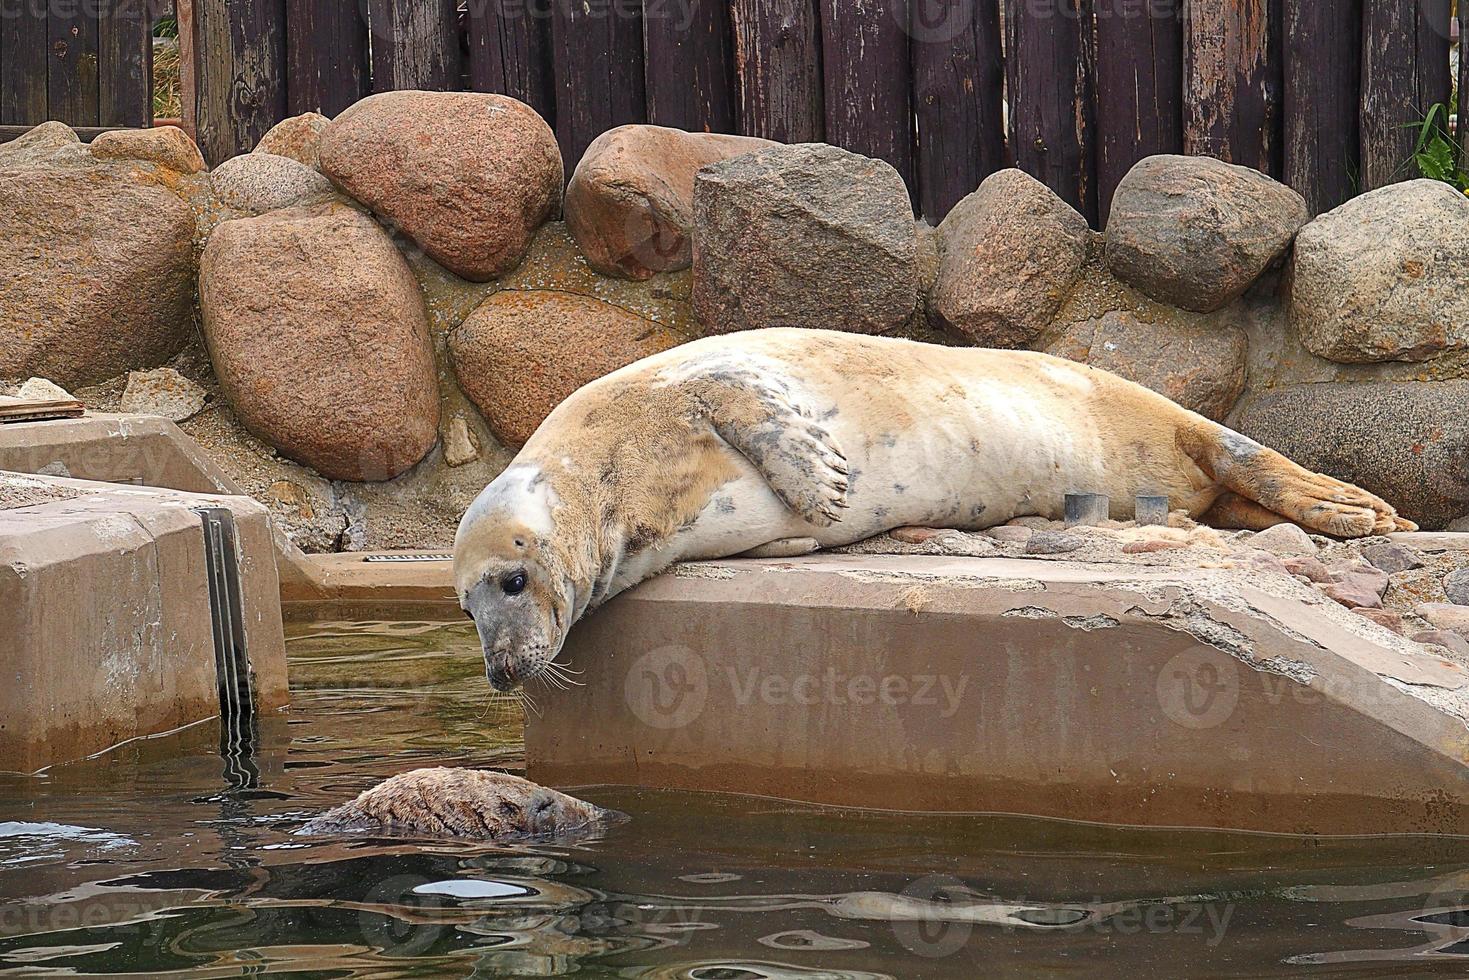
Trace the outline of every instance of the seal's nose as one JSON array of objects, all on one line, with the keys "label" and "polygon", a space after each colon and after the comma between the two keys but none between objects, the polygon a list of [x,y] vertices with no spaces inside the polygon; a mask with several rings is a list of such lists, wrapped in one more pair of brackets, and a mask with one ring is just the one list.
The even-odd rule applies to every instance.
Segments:
[{"label": "seal's nose", "polygon": [[505,692],[512,690],[518,683],[513,669],[508,666],[504,667],[497,667],[487,662],[485,671],[488,682],[496,691]]}]

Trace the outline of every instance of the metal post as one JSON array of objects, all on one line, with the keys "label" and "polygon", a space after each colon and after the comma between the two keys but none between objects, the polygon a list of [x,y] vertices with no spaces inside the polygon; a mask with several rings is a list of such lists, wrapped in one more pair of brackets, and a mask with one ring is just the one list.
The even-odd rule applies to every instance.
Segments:
[{"label": "metal post", "polygon": [[1065,522],[1067,526],[1075,526],[1079,525],[1096,526],[1110,518],[1110,501],[1108,495],[1093,493],[1067,493],[1065,497]]}]

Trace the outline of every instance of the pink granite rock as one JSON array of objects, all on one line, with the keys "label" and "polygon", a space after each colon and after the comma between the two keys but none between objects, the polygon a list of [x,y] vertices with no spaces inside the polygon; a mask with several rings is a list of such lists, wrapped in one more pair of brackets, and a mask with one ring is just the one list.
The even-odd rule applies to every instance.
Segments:
[{"label": "pink granite rock", "polygon": [[508,96],[471,92],[389,91],[372,96],[351,106],[328,125],[320,143],[320,165],[328,177],[390,226],[412,238],[431,258],[463,278],[482,282],[515,268],[528,249],[532,233],[559,208],[563,176],[561,157],[552,130],[532,108]]}]

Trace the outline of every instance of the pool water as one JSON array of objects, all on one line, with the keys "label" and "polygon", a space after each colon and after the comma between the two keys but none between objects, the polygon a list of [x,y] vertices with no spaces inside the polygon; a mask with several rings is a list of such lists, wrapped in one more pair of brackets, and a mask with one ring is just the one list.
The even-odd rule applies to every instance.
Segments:
[{"label": "pool water", "polygon": [[302,820],[399,771],[435,764],[522,768],[521,717],[516,704],[491,700],[469,624],[312,623],[291,627],[292,709],[262,721],[255,755],[223,761],[213,724],[136,743],[32,777],[0,776],[0,976],[58,975],[372,977],[562,976],[714,980],[1089,976],[1458,976],[1469,974],[1469,841],[1420,838],[1309,840],[1275,836],[1127,829],[1012,818],[840,811],[762,799],[585,787],[579,795],[633,816],[595,840],[510,847],[383,840],[305,840],[290,833]]}]

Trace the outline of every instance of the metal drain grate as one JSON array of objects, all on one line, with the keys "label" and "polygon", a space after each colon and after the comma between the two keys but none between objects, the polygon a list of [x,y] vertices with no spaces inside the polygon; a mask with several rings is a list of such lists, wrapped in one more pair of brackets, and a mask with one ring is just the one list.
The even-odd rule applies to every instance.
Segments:
[{"label": "metal drain grate", "polygon": [[390,554],[373,554],[365,556],[362,560],[367,563],[406,563],[452,561],[452,555],[444,553],[392,553]]},{"label": "metal drain grate", "polygon": [[206,572],[213,629],[216,672],[221,721],[220,751],[225,763],[225,776],[232,786],[249,787],[259,781],[253,758],[256,736],[255,708],[243,616],[238,554],[233,514],[226,508],[197,508],[204,531]]}]

